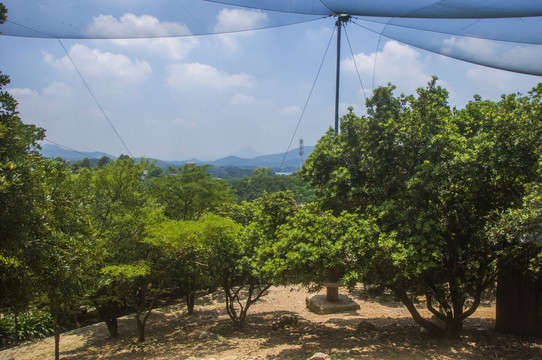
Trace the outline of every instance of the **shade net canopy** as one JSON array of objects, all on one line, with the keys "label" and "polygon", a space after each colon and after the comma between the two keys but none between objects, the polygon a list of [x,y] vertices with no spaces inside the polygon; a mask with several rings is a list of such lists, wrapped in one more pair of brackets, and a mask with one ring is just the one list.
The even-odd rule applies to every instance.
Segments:
[{"label": "shade net canopy", "polygon": [[374,1],[352,0],[230,0],[226,1],[182,0],[129,1],[121,0],[2,0],[8,11],[8,20],[0,26],[1,35],[44,38],[113,39],[173,37],[205,35],[256,30],[318,20],[339,15],[351,15],[351,21],[345,26],[357,26],[391,39],[446,56],[495,68],[533,75],[542,75],[542,0],[481,0],[477,1],[455,0],[386,0]]}]

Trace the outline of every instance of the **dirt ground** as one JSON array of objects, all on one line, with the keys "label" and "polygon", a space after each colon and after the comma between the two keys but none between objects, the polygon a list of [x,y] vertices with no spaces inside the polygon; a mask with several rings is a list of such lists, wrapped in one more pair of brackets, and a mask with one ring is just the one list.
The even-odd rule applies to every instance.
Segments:
[{"label": "dirt ground", "polygon": [[[119,338],[109,339],[105,324],[101,323],[74,330],[63,334],[61,338],[61,359],[192,359],[307,359],[319,352],[327,354],[333,359],[542,359],[542,339],[498,333],[493,330],[495,325],[495,304],[491,301],[484,302],[473,316],[465,321],[465,330],[460,337],[452,339],[437,338],[421,333],[405,308],[386,294],[372,299],[361,300],[358,291],[348,294],[360,304],[361,310],[322,316],[311,312],[305,307],[305,299],[309,294],[303,288],[270,288],[269,294],[250,308],[246,326],[242,331],[235,331],[231,328],[224,307],[224,299],[220,292],[198,297],[194,315],[187,315],[184,303],[171,305],[155,310],[149,319],[146,332],[147,340],[141,344],[136,341],[137,332],[134,317],[121,318],[119,324]],[[0,359],[31,360],[52,359],[54,354],[53,339],[49,338],[0,352]],[[279,330],[272,330],[272,324],[281,314],[295,314],[299,320],[298,325]],[[357,333],[356,328],[361,321],[371,322],[377,329]],[[213,340],[203,336],[202,332],[218,334]],[[429,316],[427,311],[422,310],[423,314]],[[420,303],[420,310],[425,305]]]}]

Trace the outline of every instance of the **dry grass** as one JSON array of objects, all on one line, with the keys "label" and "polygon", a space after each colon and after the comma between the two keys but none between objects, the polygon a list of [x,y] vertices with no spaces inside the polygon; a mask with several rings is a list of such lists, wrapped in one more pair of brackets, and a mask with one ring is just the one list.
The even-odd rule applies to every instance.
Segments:
[{"label": "dry grass", "polygon": [[[103,323],[85,327],[62,334],[61,341],[62,359],[259,359],[308,359],[316,352],[325,352],[335,359],[542,359],[542,339],[501,334],[494,331],[495,317],[494,303],[488,301],[481,306],[474,316],[466,321],[464,331],[459,338],[451,339],[436,338],[422,334],[404,307],[386,295],[370,300],[358,300],[355,294],[351,294],[361,306],[361,310],[338,314],[318,315],[308,311],[305,306],[306,292],[303,288],[271,288],[269,295],[250,309],[246,327],[241,331],[234,331],[229,325],[221,292],[200,297],[196,303],[195,313],[188,317],[184,304],[176,304],[158,309],[151,315],[147,327],[147,341],[141,344],[137,343],[135,320],[130,317],[121,318],[119,324],[119,338],[109,340],[107,330]],[[30,360],[51,359],[53,355],[53,344],[52,337],[0,352],[0,359],[12,357],[16,360]],[[298,325],[284,330],[272,331],[271,324],[279,316],[286,313],[295,314],[300,318]],[[362,319],[376,326],[377,330],[359,334],[354,330]],[[204,331],[220,333],[218,340],[200,340],[200,334]]]}]

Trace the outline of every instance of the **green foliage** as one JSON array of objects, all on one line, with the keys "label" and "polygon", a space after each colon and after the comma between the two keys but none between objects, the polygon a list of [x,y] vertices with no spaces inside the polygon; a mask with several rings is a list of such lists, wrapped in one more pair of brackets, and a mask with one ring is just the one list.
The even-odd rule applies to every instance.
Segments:
[{"label": "green foliage", "polygon": [[[277,239],[277,231],[298,208],[291,192],[280,192],[264,196],[252,204],[244,203],[240,208],[247,207],[251,213],[251,217],[243,216],[236,216],[245,224],[235,246],[229,250],[234,252],[223,257],[234,259],[234,268],[222,276],[220,283],[223,287],[226,294],[227,312],[236,327],[243,327],[249,307],[261,297],[272,284],[272,278],[264,268],[264,264],[273,256],[272,245]],[[242,208],[233,215],[246,213]],[[242,290],[246,290],[243,303],[240,299],[243,295]]]},{"label": "green foliage", "polygon": [[515,273],[519,275],[524,279],[535,279],[542,276],[542,189],[540,184],[527,185],[527,193],[523,200],[522,206],[517,208],[507,210],[501,213],[498,219],[493,223],[488,224],[486,231],[491,242],[495,247],[502,247],[506,246],[509,249],[505,257],[501,259],[501,266],[506,267],[507,271]]},{"label": "green foliage", "polygon": [[0,5],[0,24],[4,23],[7,18],[7,10],[3,4],[1,2]]},{"label": "green foliage", "polygon": [[111,159],[108,157],[104,155],[98,160],[95,166],[98,168],[102,168],[106,165],[111,162]]},{"label": "green foliage", "polygon": [[206,214],[197,221],[186,222],[182,223],[188,236],[188,241],[200,247],[199,251],[200,257],[194,260],[206,265],[206,267],[216,282],[222,282],[242,278],[244,275],[237,271],[239,268],[239,261],[244,255],[244,248],[240,238],[240,234],[242,227],[230,219],[216,215]]},{"label": "green foliage", "polygon": [[297,209],[297,205],[291,193],[284,192],[264,196],[253,203],[246,203],[230,206],[223,210],[223,214],[229,214],[230,218],[216,216],[201,218],[205,248],[208,249],[207,262],[211,275],[218,285],[223,287],[226,298],[226,310],[235,327],[243,327],[250,306],[260,298],[271,285],[271,279],[263,268],[263,264],[273,256],[272,245],[277,239],[276,235],[279,226],[285,223],[288,217],[292,215]]},{"label": "green foliage", "polygon": [[232,202],[232,196],[228,185],[222,180],[215,179],[207,172],[208,166],[199,166],[187,164],[178,168],[168,168],[168,175],[153,178],[148,181],[153,194],[161,205],[164,207],[166,216],[171,219],[180,220],[194,220],[199,218],[203,213],[214,210],[223,203]]},{"label": "green foliage", "polygon": [[[222,287],[226,298],[226,310],[234,326],[239,328],[243,327],[248,310],[252,303],[258,300],[266,287],[260,285],[258,277],[253,271],[247,258],[251,255],[249,246],[241,240],[242,227],[229,218],[206,214],[197,221],[186,225],[190,226],[191,238],[201,244],[197,266],[204,266],[209,278],[209,284],[215,284]],[[243,300],[244,291],[248,292]]]},{"label": "green foliage", "polygon": [[164,172],[162,168],[154,163],[150,163],[148,164],[148,168],[146,171],[145,176],[145,180],[147,180],[147,181],[153,178],[163,176],[164,174]]},{"label": "green foliage", "polygon": [[107,321],[112,336],[116,336],[116,317],[120,309],[119,305],[130,301],[137,310],[136,317],[140,326],[140,339],[144,339],[144,330],[146,319],[152,310],[157,294],[161,291],[163,275],[160,271],[165,267],[163,249],[149,241],[152,227],[164,220],[162,210],[150,194],[149,189],[143,181],[149,164],[144,161],[137,163],[131,158],[123,158],[108,163],[103,168],[83,169],[76,175],[76,191],[94,231],[95,242],[92,247],[97,254],[94,258],[91,274],[93,281],[89,289],[90,298]]},{"label": "green foliage", "polygon": [[228,182],[234,191],[239,202],[246,201],[253,201],[265,195],[283,191],[292,191],[298,203],[305,203],[315,200],[314,190],[306,183],[302,182],[296,173],[286,176],[273,174],[271,168],[260,168],[254,170],[251,177],[247,177],[238,179],[229,179]]},{"label": "green foliage", "polygon": [[217,179],[229,179],[249,177],[252,174],[253,170],[249,169],[242,168],[234,166],[213,166],[208,169],[207,172]]},{"label": "green foliage", "polygon": [[[48,303],[66,304],[73,300],[76,295],[82,267],[79,261],[84,248],[81,244],[85,226],[79,219],[79,208],[71,208],[72,197],[69,188],[70,174],[64,163],[43,159],[36,150],[38,141],[44,137],[44,130],[31,125],[23,124],[16,111],[17,103],[8,93],[1,91],[0,96],[0,240],[0,264],[3,294],[0,306],[19,312],[27,305],[38,292],[46,297]],[[0,87],[8,83],[8,77],[0,75]]]},{"label": "green foliage", "polygon": [[[39,301],[48,305],[54,317],[53,324],[55,332],[55,357],[59,355],[59,313],[75,303],[83,293],[82,280],[85,276],[87,252],[87,227],[79,208],[72,206],[77,200],[71,195],[70,174],[65,163],[44,159],[38,152],[39,147],[37,142],[44,138],[44,130],[33,125],[25,125],[18,116],[17,103],[9,93],[0,91],[0,280],[2,292],[0,299],[0,308],[16,313],[21,313],[33,301]],[[0,73],[0,90],[9,82],[8,77]]]},{"label": "green foliage", "polygon": [[53,320],[51,316],[48,312],[36,309],[33,309],[17,315],[13,314],[4,314],[0,315],[0,346],[4,347],[22,342],[46,337],[51,335],[53,331]]},{"label": "green foliage", "polygon": [[[330,131],[321,140],[302,168],[301,175],[315,187],[324,207],[338,214],[344,211],[363,215],[364,221],[358,240],[350,243],[351,272],[350,278],[370,284],[388,286],[402,300],[420,325],[439,333],[438,328],[420,317],[413,304],[412,296],[425,294],[430,311],[447,324],[447,331],[455,332],[462,326],[462,321],[476,310],[483,291],[494,283],[503,259],[514,258],[520,238],[496,241],[487,235],[487,227],[496,223],[503,212],[521,207],[528,183],[541,183],[539,170],[542,140],[540,85],[527,96],[512,95],[503,97],[499,102],[482,101],[477,97],[462,110],[451,110],[447,103],[447,93],[433,79],[426,88],[417,90],[417,96],[393,96],[393,86],[377,89],[367,103],[367,116],[359,118],[351,113],[342,118],[340,135]],[[467,298],[474,299],[472,306],[466,307]]]},{"label": "green foliage", "polygon": [[355,231],[357,224],[354,216],[347,214],[335,217],[330,211],[323,211],[316,202],[305,205],[278,228],[277,240],[269,243],[273,256],[269,256],[263,268],[273,278],[275,283],[288,284],[302,284],[309,287],[319,286],[327,281],[331,271],[337,269],[343,272],[347,256],[345,251],[348,235]]},{"label": "green foliage", "polygon": [[[33,169],[41,169],[43,160],[37,151],[31,150],[37,146],[37,142],[43,138],[44,130],[31,125],[24,124],[19,117],[16,109],[17,103],[10,94],[4,91],[0,91],[0,256],[7,260],[3,262],[4,266],[8,264],[18,265],[18,269],[25,271],[24,251],[32,240],[40,234],[43,229],[40,219],[40,214],[35,205],[36,201],[43,202],[45,194],[42,187],[41,172]],[[0,73],[0,90],[9,83],[9,78]]]},{"label": "green foliage", "polygon": [[187,302],[187,308],[189,313],[193,312],[195,296],[196,292],[215,285],[208,271],[208,251],[205,247],[204,240],[206,237],[206,231],[212,230],[214,223],[210,224],[205,215],[202,221],[183,221],[171,220],[165,221],[153,227],[149,241],[154,245],[162,250],[167,261],[169,263],[167,276],[172,284],[176,285],[178,290],[185,298]]}]

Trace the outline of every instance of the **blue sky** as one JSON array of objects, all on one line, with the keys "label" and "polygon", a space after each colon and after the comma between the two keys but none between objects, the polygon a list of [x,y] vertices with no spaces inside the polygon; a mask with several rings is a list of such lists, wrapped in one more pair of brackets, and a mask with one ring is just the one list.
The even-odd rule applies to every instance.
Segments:
[{"label": "blue sky", "polygon": [[[334,28],[334,19],[329,18],[295,25],[230,34],[130,40],[53,39],[0,36],[0,70],[12,78],[8,91],[19,101],[19,111],[24,122],[36,124],[46,129],[47,139],[80,151],[102,151],[117,155],[127,152],[101,111],[65,52],[65,48],[97,100],[133,155],[172,160],[202,159],[211,160],[232,154],[247,155],[278,153],[286,151],[302,112]],[[358,115],[364,114],[364,93],[369,97],[374,87],[394,83],[400,92],[410,93],[425,85],[432,75],[438,76],[440,84],[450,91],[450,105],[461,107],[477,93],[486,99],[497,100],[502,93],[527,93],[542,77],[523,75],[470,64],[421,50],[378,36],[353,24],[347,24],[348,40],[343,32],[340,114],[344,114],[350,105]],[[292,145],[296,146],[301,136],[306,145],[313,145],[334,122],[335,60],[334,38]],[[156,36],[174,31],[197,32],[189,25],[140,10],[133,13],[95,14],[82,22],[85,31],[97,35],[152,29]],[[246,22],[248,27],[268,24],[267,14],[253,10],[209,12],[201,15],[216,32],[227,31],[230,25]],[[348,43],[349,38],[363,86],[362,91]],[[250,148],[253,152],[238,152]]]}]

